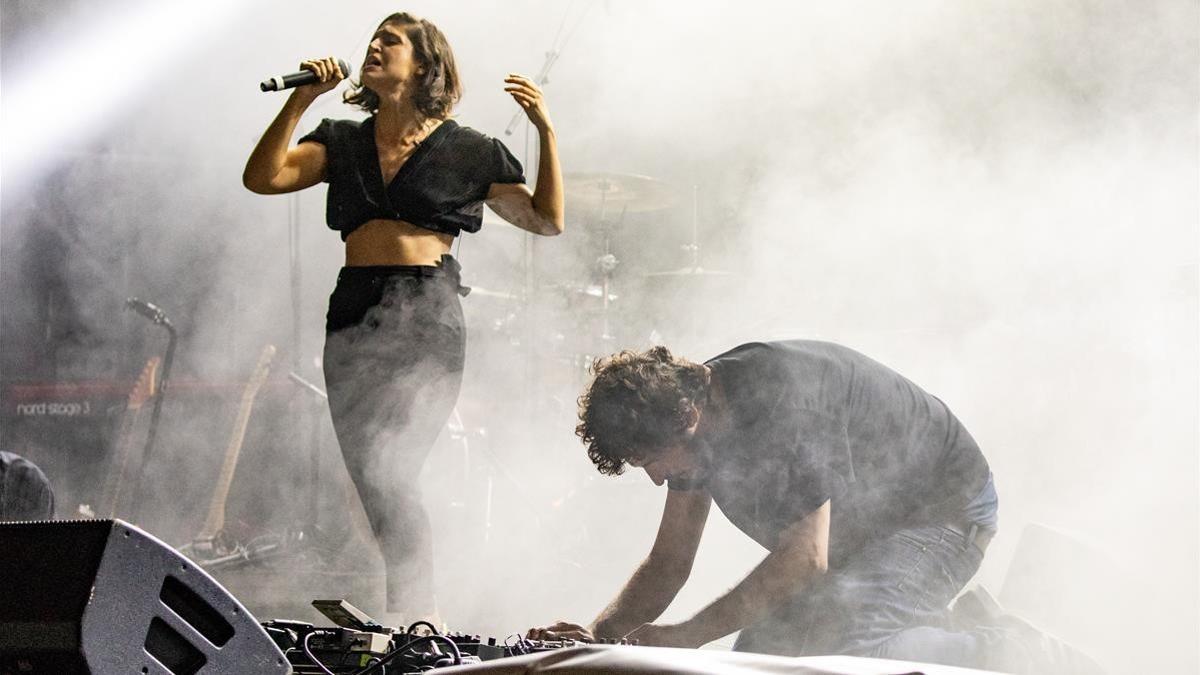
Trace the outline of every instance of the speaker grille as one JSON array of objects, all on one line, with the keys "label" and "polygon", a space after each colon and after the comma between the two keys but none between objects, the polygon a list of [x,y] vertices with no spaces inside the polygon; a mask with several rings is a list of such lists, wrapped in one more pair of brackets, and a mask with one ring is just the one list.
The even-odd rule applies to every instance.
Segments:
[{"label": "speaker grille", "polygon": [[144,645],[147,652],[156,659],[174,675],[195,675],[206,663],[205,655],[160,618],[155,617],[151,622]]},{"label": "speaker grille", "polygon": [[221,616],[219,612],[198,594],[174,576],[167,576],[164,581],[159,596],[161,601],[182,619],[214,645],[222,648],[235,633],[233,626]]}]

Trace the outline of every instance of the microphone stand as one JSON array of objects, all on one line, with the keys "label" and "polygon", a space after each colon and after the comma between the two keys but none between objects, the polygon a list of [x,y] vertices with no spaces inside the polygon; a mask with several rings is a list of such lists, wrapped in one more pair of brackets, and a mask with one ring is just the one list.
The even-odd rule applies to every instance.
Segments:
[{"label": "microphone stand", "polygon": [[[168,342],[148,429],[146,441],[143,450],[131,500],[131,520],[138,522],[142,504],[142,496],[146,471],[156,440],[164,399],[167,392],[178,336],[176,329],[162,310],[155,308],[151,315],[147,315],[154,325],[165,327],[168,334]],[[126,303],[127,308],[136,310],[135,305],[139,301],[135,298],[129,298]]]},{"label": "microphone stand", "polygon": [[[535,257],[535,234],[524,233],[521,260],[521,268],[523,280],[523,309],[527,317],[534,313],[534,303],[538,282]],[[528,406],[534,393],[535,367],[535,335],[541,316],[534,321],[526,321],[524,333],[522,337],[522,348],[524,355],[523,399]],[[524,157],[524,166],[530,166],[529,122],[524,109],[518,109],[504,130],[505,136],[512,136],[521,120],[525,118],[526,126]],[[561,49],[554,48],[546,52],[542,66],[534,81],[540,88],[549,83],[549,74],[559,57]]]},{"label": "microphone stand", "polygon": [[311,403],[309,416],[311,424],[309,447],[310,457],[308,513],[307,520],[298,530],[298,539],[303,540],[308,539],[317,544],[321,535],[318,521],[320,514],[320,457],[322,445],[321,440],[321,415],[328,399],[326,392],[316,385],[302,377],[297,371],[293,370],[288,374],[288,378],[309,396]]},{"label": "microphone stand", "polygon": [[301,204],[298,193],[292,193],[289,201],[288,226],[289,270],[291,286],[292,351],[292,369],[288,375],[289,379],[309,396],[310,405],[306,406],[308,420],[311,425],[308,441],[310,462],[309,473],[309,500],[307,521],[297,529],[297,540],[311,539],[314,544],[321,534],[317,525],[320,513],[319,500],[319,467],[322,445],[321,435],[323,414],[328,398],[323,390],[302,376],[301,354],[303,346],[301,226]]},{"label": "microphone stand", "polygon": [[[560,51],[552,50],[545,53],[545,59],[542,67],[534,81],[540,88],[549,82],[548,76],[550,71],[560,55]],[[505,136],[511,136],[519,124],[520,120],[525,116],[524,110],[518,110],[514,115],[504,130]]]}]

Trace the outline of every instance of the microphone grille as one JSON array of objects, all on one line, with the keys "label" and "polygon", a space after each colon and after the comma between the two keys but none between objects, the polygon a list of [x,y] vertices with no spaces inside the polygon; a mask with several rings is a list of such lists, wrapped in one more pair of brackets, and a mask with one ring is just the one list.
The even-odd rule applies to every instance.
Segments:
[{"label": "microphone grille", "polygon": [[352,75],[352,70],[349,64],[343,59],[339,59],[338,64],[343,74],[347,79]]}]

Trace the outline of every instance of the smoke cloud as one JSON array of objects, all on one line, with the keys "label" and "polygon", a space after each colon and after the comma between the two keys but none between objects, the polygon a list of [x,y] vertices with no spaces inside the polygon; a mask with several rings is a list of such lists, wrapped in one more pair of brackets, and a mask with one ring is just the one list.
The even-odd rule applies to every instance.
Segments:
[{"label": "smoke cloud", "polygon": [[[539,73],[548,50],[561,50],[545,86],[566,172],[610,172],[654,177],[672,198],[662,208],[605,213],[570,204],[566,235],[534,242],[497,220],[455,245],[467,285],[468,367],[456,415],[424,468],[444,617],[454,629],[502,636],[558,617],[588,622],[628,576],[653,539],[663,494],[641,475],[596,476],[571,430],[589,359],[609,351],[664,342],[677,354],[704,360],[742,341],[804,336],[841,342],[894,368],[949,404],[978,441],[997,476],[1001,524],[977,580],[1038,620],[1055,618],[1020,591],[1040,583],[1065,590],[1084,573],[1119,584],[1070,594],[1074,617],[1108,617],[1075,636],[1115,671],[1193,671],[1200,667],[1200,424],[1200,242],[1197,157],[1199,11],[1189,1],[944,2],[809,4],[650,1],[372,2],[304,7],[277,1],[238,3],[210,16],[207,4],[169,3],[177,15],[115,27],[100,19],[111,3],[11,0],[2,5],[0,130],[6,148],[0,197],[0,376],[5,382],[5,443],[36,458],[55,482],[61,508],[85,500],[107,468],[103,442],[80,451],[76,431],[14,416],[11,386],[34,381],[132,379],[166,337],[120,305],[131,294],[163,306],[180,329],[180,349],[150,477],[144,526],[171,543],[186,543],[202,522],[244,383],[265,343],[281,346],[274,378],[259,396],[233,492],[232,518],[256,531],[287,528],[318,498],[322,527],[340,533],[344,568],[377,574],[378,562],[325,418],[312,419],[313,401],[283,377],[290,369],[318,383],[324,307],[342,259],[340,240],[324,226],[324,189],[261,198],[240,187],[244,160],[283,99],[258,92],[257,82],[314,56],[335,55],[358,66],[377,21],[393,11],[408,10],[436,22],[452,43],[466,85],[458,121],[504,140],[533,176],[536,144],[524,124],[503,135],[516,109],[502,89],[506,72]],[[741,578],[763,552],[714,512],[691,580],[666,617],[684,618]],[[263,572],[275,594],[230,577],[229,586],[262,618],[302,618],[309,589],[283,569]],[[1035,566],[1023,563],[1022,531],[1042,524],[1072,545],[1041,547]],[[326,117],[359,117],[338,91],[316,102],[301,124],[301,134]],[[70,109],[70,135],[33,134],[29,120],[51,120]],[[599,257],[615,255],[610,314],[603,313]],[[314,496],[307,483],[315,440],[321,487]],[[54,70],[44,51],[66,54],[78,71]],[[106,434],[118,426],[119,406],[93,421]],[[692,265],[693,246],[704,275],[653,276]],[[54,75],[35,100],[10,95]],[[350,600],[373,611],[380,600],[365,591]],[[73,77],[113,82],[83,89]]]}]

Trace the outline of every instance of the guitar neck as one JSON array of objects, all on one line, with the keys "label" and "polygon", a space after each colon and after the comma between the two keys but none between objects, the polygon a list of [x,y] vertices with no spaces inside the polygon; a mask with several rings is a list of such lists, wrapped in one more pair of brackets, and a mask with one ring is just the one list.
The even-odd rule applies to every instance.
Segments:
[{"label": "guitar neck", "polygon": [[96,512],[99,517],[116,518],[124,505],[121,502],[125,486],[130,457],[133,451],[134,441],[134,431],[137,429],[141,411],[140,407],[127,410],[123,415],[115,446],[113,461]]},{"label": "guitar neck", "polygon": [[156,395],[156,376],[161,360],[156,356],[148,359],[127,399],[127,404],[113,446],[113,454],[108,472],[95,511],[86,505],[79,506],[79,512],[89,517],[104,517],[115,518],[127,504],[122,504],[130,460],[133,450],[135,433],[139,427],[138,422],[144,405]]},{"label": "guitar neck", "polygon": [[269,363],[275,352],[275,347],[268,345],[264,350],[254,374],[243,392],[238,412],[224,456],[220,473],[216,483],[205,522],[197,541],[211,541],[224,529],[225,519],[226,503],[257,394],[269,371]]}]

